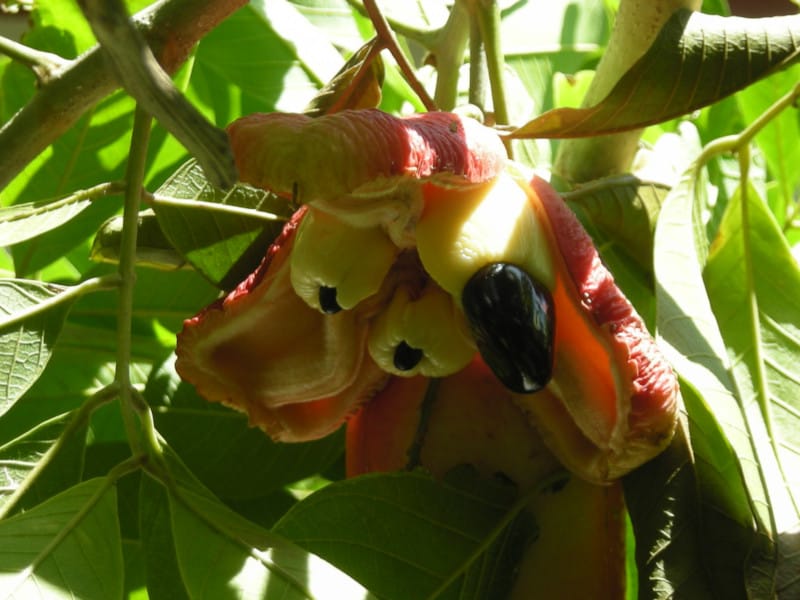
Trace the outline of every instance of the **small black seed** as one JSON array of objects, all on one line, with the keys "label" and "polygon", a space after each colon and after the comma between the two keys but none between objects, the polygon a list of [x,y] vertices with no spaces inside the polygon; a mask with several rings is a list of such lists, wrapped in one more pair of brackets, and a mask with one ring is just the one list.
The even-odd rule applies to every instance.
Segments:
[{"label": "small black seed", "polygon": [[395,368],[401,371],[409,371],[419,364],[423,356],[423,352],[421,349],[413,348],[404,341],[397,346],[394,354],[393,361]]},{"label": "small black seed", "polygon": [[319,290],[319,303],[322,311],[327,314],[334,314],[343,309],[338,303],[337,298],[337,291],[335,287],[321,286]]}]

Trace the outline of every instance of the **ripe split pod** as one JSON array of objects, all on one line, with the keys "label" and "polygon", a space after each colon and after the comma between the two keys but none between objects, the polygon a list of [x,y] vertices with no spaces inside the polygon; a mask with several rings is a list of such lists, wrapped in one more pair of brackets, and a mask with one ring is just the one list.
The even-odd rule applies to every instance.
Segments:
[{"label": "ripe split pod", "polygon": [[[469,119],[448,113],[429,113],[400,119],[375,110],[357,110],[315,118],[288,114],[252,115],[232,124],[229,133],[242,180],[305,204],[271,247],[258,270],[226,297],[188,321],[179,337],[177,370],[207,398],[237,407],[277,440],[311,440],[333,431],[362,404],[382,393],[391,377],[425,375],[443,377],[460,372],[478,351],[559,460],[573,472],[594,483],[611,481],[657,454],[672,438],[677,404],[677,382],[638,315],[615,284],[579,222],[547,182],[526,175],[508,159],[496,133]],[[328,239],[339,255],[314,258],[316,234],[303,223],[326,222]],[[409,309],[428,298],[441,298],[435,309]],[[380,340],[394,340],[387,354]],[[399,301],[398,316],[386,316]],[[438,334],[446,343],[434,344]]]}]

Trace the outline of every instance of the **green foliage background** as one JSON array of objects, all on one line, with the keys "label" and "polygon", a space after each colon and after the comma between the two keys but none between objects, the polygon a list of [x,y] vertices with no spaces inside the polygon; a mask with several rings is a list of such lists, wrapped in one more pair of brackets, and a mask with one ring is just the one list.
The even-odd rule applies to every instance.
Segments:
[{"label": "green foliage background", "polygon": [[[461,474],[442,484],[419,474],[374,475],[343,482],[343,432],[310,444],[278,445],[247,425],[245,417],[203,400],[173,372],[175,337],[183,321],[218,296],[218,289],[195,269],[137,269],[132,318],[130,381],[151,410],[170,477],[156,479],[130,451],[130,427],[114,398],[118,350],[118,297],[110,288],[116,266],[91,260],[109,249],[91,246],[106,220],[121,211],[120,189],[93,200],[72,196],[58,206],[52,200],[123,178],[131,142],[134,101],[121,90],[99,103],[0,192],[0,452],[0,507],[13,498],[13,510],[0,521],[0,596],[29,598],[362,597],[365,587],[381,598],[423,597],[440,588],[444,597],[479,598],[509,579],[515,555],[498,551],[504,540],[495,531],[514,505],[508,489]],[[753,138],[745,164],[741,145],[721,148],[739,153],[700,153],[705,144],[743,131],[800,81],[800,66],[790,66],[702,110],[649,127],[643,137],[653,150],[637,172],[590,183],[564,195],[588,228],[616,278],[658,337],[681,378],[693,453],[676,447],[629,478],[625,484],[637,541],[638,574],[631,573],[631,595],[701,597],[715,589],[726,597],[800,596],[798,524],[800,520],[800,293],[798,208],[800,119],[795,109],[782,110]],[[342,0],[253,1],[206,36],[173,79],[209,121],[221,127],[245,113],[300,110],[372,33],[370,22]],[[575,105],[610,36],[614,3],[555,1],[505,4],[502,37],[511,124],[521,125],[551,108]],[[25,44],[74,59],[95,41],[76,4],[59,0],[39,0]],[[147,150],[145,189],[156,192],[188,159],[185,150],[156,123]],[[34,76],[20,65],[0,57],[0,122],[6,123],[37,92]],[[443,2],[413,3],[385,2],[386,14],[424,29],[439,26],[448,15]],[[166,213],[158,220],[184,256],[200,218],[217,223],[223,216]],[[390,64],[381,107],[390,112],[421,110],[422,105]],[[557,140],[515,141],[516,158],[546,172],[556,159]],[[200,240],[224,245],[199,259],[214,282],[223,279],[229,266],[216,264],[232,242],[205,234]],[[247,244],[275,231],[275,222],[232,223]],[[166,187],[176,197],[209,199],[178,177]],[[516,530],[524,543],[535,539],[535,525],[517,518],[504,531]],[[428,85],[436,80],[432,66],[421,66],[417,76]],[[425,50],[401,35],[401,44],[420,60]],[[770,29],[765,52],[777,49],[781,33]],[[725,14],[723,2],[706,2],[705,12]],[[784,48],[786,66],[798,55],[790,44]],[[467,98],[467,79],[461,77],[459,99]],[[386,531],[372,531],[369,523],[384,523]],[[128,2],[132,13],[149,3]],[[258,209],[264,197],[243,204]],[[326,543],[313,540],[323,530]]]}]

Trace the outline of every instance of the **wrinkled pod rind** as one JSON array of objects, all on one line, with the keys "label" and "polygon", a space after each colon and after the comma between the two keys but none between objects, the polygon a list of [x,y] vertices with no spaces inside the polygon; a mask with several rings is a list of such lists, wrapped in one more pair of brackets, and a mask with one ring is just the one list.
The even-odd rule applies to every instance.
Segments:
[{"label": "wrinkled pod rind", "polygon": [[299,114],[272,113],[247,115],[232,123],[227,130],[242,181],[311,204],[358,226],[382,224],[402,246],[409,243],[403,237],[409,223],[422,208],[420,188],[426,181],[437,185],[461,187],[484,182],[497,176],[506,163],[506,152],[497,135],[490,129],[471,119],[447,112],[432,112],[399,118],[373,109],[344,111],[315,118]]},{"label": "wrinkled pod rind", "polygon": [[547,288],[533,278],[523,269],[515,265],[506,263],[491,263],[479,269],[469,280],[462,291],[461,303],[475,341],[483,359],[502,383],[512,391],[520,393],[534,393],[543,388],[551,379],[553,366],[556,317],[552,297]]},{"label": "wrinkled pod rind", "polygon": [[334,432],[348,416],[385,384],[388,375],[371,360],[366,350],[367,324],[373,309],[368,302],[354,310],[328,315],[310,307],[295,292],[290,281],[289,260],[297,230],[307,211],[302,207],[292,218],[268,250],[260,266],[231,292],[185,321],[177,341],[175,368],[182,379],[194,385],[200,395],[210,401],[221,403],[247,414],[251,425],[259,427],[277,441],[305,441],[319,438]]}]

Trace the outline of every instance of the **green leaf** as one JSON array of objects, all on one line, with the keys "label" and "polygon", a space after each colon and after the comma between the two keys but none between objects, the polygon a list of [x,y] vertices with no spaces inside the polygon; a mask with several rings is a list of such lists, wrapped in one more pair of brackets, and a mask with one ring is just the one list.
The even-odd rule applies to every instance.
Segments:
[{"label": "green leaf", "polygon": [[[45,467],[38,473],[35,480],[16,501],[13,507],[13,512],[28,509],[65,490],[81,481],[83,474],[83,459],[86,443],[87,427],[86,423],[80,423],[75,427],[66,429],[73,417],[73,413],[67,413],[45,421],[21,435],[0,440],[0,506],[5,504],[11,493],[15,492],[34,469],[41,466],[42,461],[47,460]],[[60,445],[57,452],[46,454],[60,437]]]},{"label": "green leaf", "polygon": [[106,479],[93,479],[75,486],[30,510],[0,522],[0,586],[6,597],[25,598],[121,598],[124,578],[121,544],[116,508],[116,492]]},{"label": "green leaf", "polygon": [[605,134],[639,128],[651,124],[661,122],[711,104],[796,61],[799,49],[796,41],[800,36],[800,14],[768,19],[748,19],[736,17],[721,17],[682,9],[676,12],[667,22],[650,48],[617,83],[607,97],[595,106],[586,108],[558,108],[545,113],[522,126],[510,135],[514,138],[529,138],[540,137],[563,138]]},{"label": "green leaf", "polygon": [[190,596],[182,579],[175,548],[175,542],[170,520],[170,510],[167,491],[162,485],[149,477],[142,477],[139,494],[139,527],[144,554],[147,588],[150,600],[188,600]]},{"label": "green leaf", "polygon": [[581,207],[596,227],[620,246],[624,252],[648,272],[652,267],[652,247],[656,221],[663,201],[669,189],[664,185],[642,181],[631,175],[621,175],[594,181],[582,186],[578,190],[562,195],[569,205]]},{"label": "green leaf", "polygon": [[[666,355],[680,375],[688,414],[702,509],[705,514],[703,538],[713,556],[723,547],[730,556],[746,556],[758,563],[759,575],[774,581],[775,556],[767,541],[777,533],[773,531],[773,513],[768,482],[774,463],[763,428],[744,408],[746,399],[734,374],[702,277],[704,232],[696,221],[696,204],[701,205],[703,187],[694,183],[700,172],[696,165],[687,171],[680,183],[666,198],[657,224],[655,242],[655,265],[659,340]],[[720,568],[729,568],[730,563],[722,554]]]},{"label": "green leaf", "polygon": [[4,505],[8,495],[15,491],[39,460],[55,441],[61,433],[69,417],[68,413],[43,422],[35,428],[18,436],[11,435],[10,427],[3,427],[4,434],[0,440],[0,506]]},{"label": "green leaf", "polygon": [[[0,415],[6,412],[39,377],[50,358],[52,349],[74,297],[64,297],[65,287],[39,282],[23,280],[0,280],[0,375]],[[51,309],[30,315],[30,311],[44,303],[51,303]],[[59,295],[65,300],[60,302]]]},{"label": "green leaf", "polygon": [[[463,567],[508,512],[514,500],[515,490],[506,485],[478,480],[473,474],[466,486],[457,486],[437,482],[419,472],[368,475],[331,484],[294,506],[273,529],[328,560],[353,576],[379,596],[386,598],[425,598]],[[479,598],[479,590],[493,589],[493,594],[503,597],[503,585],[508,593],[511,580],[509,566],[516,564],[530,539],[531,529],[515,521],[509,526],[523,536],[503,555],[492,556],[491,552],[502,546],[487,546],[480,554],[476,565],[449,585],[443,597]],[[465,596],[458,595],[463,588]]]},{"label": "green leaf", "polygon": [[[795,168],[800,162],[800,144],[796,143],[800,136],[800,116],[796,110],[785,110],[775,117],[755,136],[754,140],[764,156],[768,170],[774,179],[773,184],[769,190],[769,204],[780,226],[784,226],[787,218],[794,205],[795,192],[800,184],[800,169]],[[747,88],[735,96],[745,122],[752,122],[759,117],[779,98],[792,88],[800,78],[800,66],[795,66]]]},{"label": "green leaf", "polygon": [[[639,600],[662,599],[677,597],[696,598],[713,597],[712,589],[716,589],[723,598],[736,598],[742,595],[744,587],[740,571],[739,579],[718,577],[719,573],[709,573],[707,562],[716,559],[715,553],[726,556],[731,549],[717,546],[712,554],[705,554],[702,538],[700,507],[696,478],[690,450],[683,428],[679,429],[671,444],[663,453],[633,472],[624,479],[625,497],[635,534],[636,561],[639,578],[638,595]],[[717,585],[712,587],[711,581],[716,581]]]},{"label": "green leaf", "polygon": [[25,240],[30,240],[65,223],[82,212],[86,208],[98,197],[113,191],[113,187],[106,184],[101,184],[90,189],[78,191],[57,200],[48,200],[16,205],[0,209],[0,246],[9,246]]},{"label": "green leaf", "polygon": [[[188,596],[221,599],[246,597],[261,598],[340,600],[370,598],[374,597],[349,577],[326,562],[294,545],[278,535],[263,529],[240,516],[224,505],[199,484],[169,449],[165,454],[175,486],[167,494],[168,528],[157,536],[158,540],[172,544],[169,548],[160,548],[167,558],[174,556],[178,577]],[[163,513],[160,519],[161,526],[166,524]]]},{"label": "green leaf", "polygon": [[750,187],[745,195],[741,189],[730,201],[711,250],[704,274],[710,299],[729,353],[733,375],[741,392],[741,399],[749,426],[764,442],[757,447],[761,467],[764,471],[771,512],[778,535],[795,530],[800,523],[800,482],[796,475],[800,470],[800,377],[796,366],[800,363],[800,271],[778,226],[762,199]]},{"label": "green leaf", "polygon": [[227,193],[210,186],[194,161],[188,161],[157,191],[154,208],[162,230],[170,242],[192,265],[212,282],[224,288],[232,288],[248,275],[259,264],[272,240],[276,237],[293,211],[291,204],[268,192],[239,184]]},{"label": "green leaf", "polygon": [[343,453],[343,431],[312,442],[287,444],[273,442],[262,430],[248,426],[246,415],[200,398],[192,386],[181,381],[174,369],[174,360],[170,360],[152,375],[145,390],[145,397],[153,407],[157,428],[170,445],[197,477],[217,495],[226,499],[246,500],[260,497],[285,485],[321,472],[331,465]]}]

